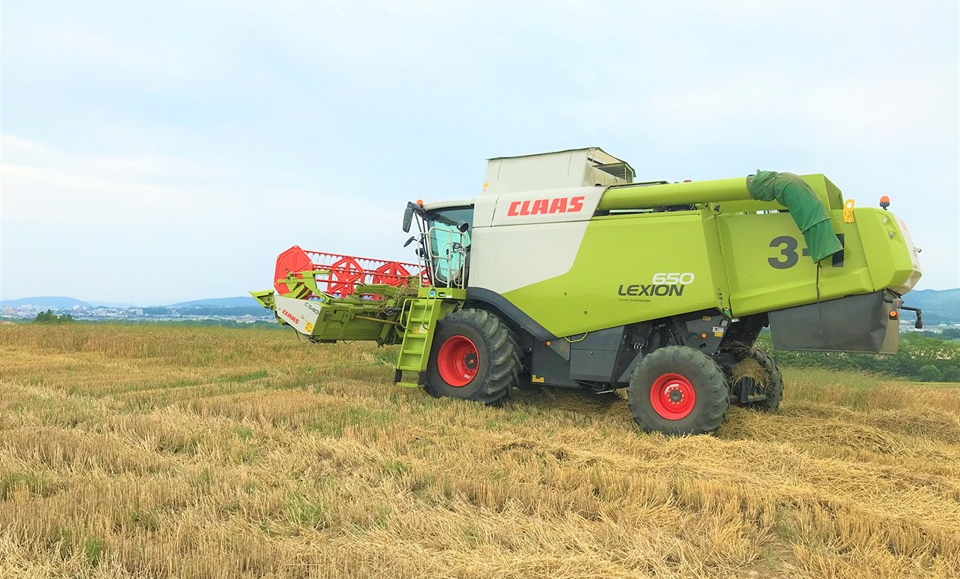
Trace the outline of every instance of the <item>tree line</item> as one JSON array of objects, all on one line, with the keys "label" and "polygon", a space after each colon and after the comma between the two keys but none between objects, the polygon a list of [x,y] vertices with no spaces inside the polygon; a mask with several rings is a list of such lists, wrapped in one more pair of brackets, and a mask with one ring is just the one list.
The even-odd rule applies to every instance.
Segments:
[{"label": "tree line", "polygon": [[33,321],[35,323],[44,323],[48,324],[53,323],[73,323],[75,320],[70,313],[60,315],[54,314],[50,308],[37,314]]},{"label": "tree line", "polygon": [[[833,352],[811,352],[771,351],[778,364],[793,366],[815,366],[841,370],[857,370],[904,378],[915,381],[936,382],[960,382],[960,344],[950,339],[953,335],[948,336],[944,334],[933,334],[909,333],[901,335],[901,340],[897,353],[892,355]],[[768,335],[764,335],[759,338],[765,342],[757,345],[770,352],[770,339]]]}]

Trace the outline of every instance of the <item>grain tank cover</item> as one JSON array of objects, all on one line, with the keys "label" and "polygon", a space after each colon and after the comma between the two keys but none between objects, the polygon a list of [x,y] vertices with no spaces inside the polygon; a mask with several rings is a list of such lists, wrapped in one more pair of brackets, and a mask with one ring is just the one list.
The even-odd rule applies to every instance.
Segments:
[{"label": "grain tank cover", "polygon": [[596,147],[520,156],[494,158],[488,160],[483,192],[487,194],[498,194],[549,189],[557,189],[599,185],[608,186],[633,183],[636,171],[627,163],[611,155]]}]

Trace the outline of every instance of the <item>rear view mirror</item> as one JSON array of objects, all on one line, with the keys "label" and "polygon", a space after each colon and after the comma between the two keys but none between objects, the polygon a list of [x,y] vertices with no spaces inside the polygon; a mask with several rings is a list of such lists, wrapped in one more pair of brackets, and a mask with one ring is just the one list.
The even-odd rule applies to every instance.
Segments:
[{"label": "rear view mirror", "polygon": [[402,228],[405,233],[409,232],[411,226],[414,209],[414,205],[412,202],[408,202],[407,206],[404,213],[403,220]]}]

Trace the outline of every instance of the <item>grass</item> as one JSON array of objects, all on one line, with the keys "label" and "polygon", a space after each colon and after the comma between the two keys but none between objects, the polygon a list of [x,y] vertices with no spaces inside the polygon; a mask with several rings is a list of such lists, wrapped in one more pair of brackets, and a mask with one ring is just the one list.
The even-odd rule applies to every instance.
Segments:
[{"label": "grass", "polygon": [[670,438],[637,432],[623,396],[596,396],[561,390],[522,393],[499,409],[439,398],[391,385],[393,351],[362,344],[306,346],[286,332],[210,328],[0,325],[0,577],[72,577],[289,578],[334,577],[769,578],[960,577],[960,390],[946,385],[923,385],[813,369],[785,370],[786,388],[781,412],[768,415],[733,409],[717,436]]}]

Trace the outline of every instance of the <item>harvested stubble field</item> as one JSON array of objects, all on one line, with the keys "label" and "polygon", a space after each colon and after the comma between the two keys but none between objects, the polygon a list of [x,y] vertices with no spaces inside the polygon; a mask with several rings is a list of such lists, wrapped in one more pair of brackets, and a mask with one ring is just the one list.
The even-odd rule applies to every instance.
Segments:
[{"label": "harvested stubble field", "polygon": [[960,577],[960,390],[883,381],[862,375],[786,369],[786,396],[780,413],[768,415],[733,409],[718,435],[672,439],[637,432],[622,396],[597,397],[561,390],[519,394],[500,409],[427,396],[423,391],[396,388],[391,383],[394,352],[365,344],[307,346],[287,332],[206,328],[0,325],[0,577],[170,577],[193,578],[278,577],[763,577]]}]

